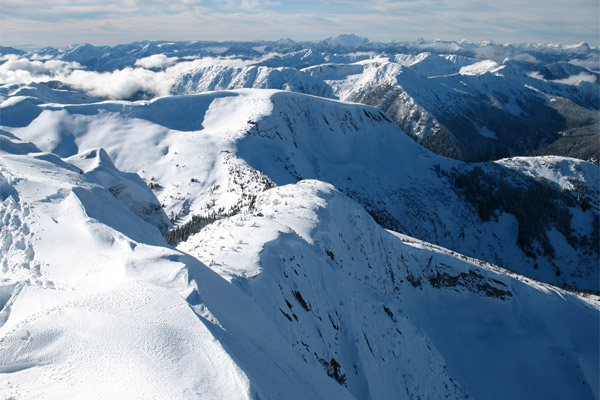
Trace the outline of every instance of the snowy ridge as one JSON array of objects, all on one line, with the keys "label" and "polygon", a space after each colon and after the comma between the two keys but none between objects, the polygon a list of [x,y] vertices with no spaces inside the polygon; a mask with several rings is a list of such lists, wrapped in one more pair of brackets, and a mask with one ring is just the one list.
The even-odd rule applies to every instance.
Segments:
[{"label": "snowy ridge", "polygon": [[[36,143],[42,150],[68,157],[83,149],[104,148],[119,169],[137,173],[152,187],[167,216],[179,226],[191,221],[193,215],[208,216],[231,214],[251,206],[257,194],[271,187],[309,178],[331,183],[365,207],[383,226],[519,272],[537,279],[563,286],[596,291],[598,250],[593,247],[597,209],[586,208],[585,201],[595,205],[594,182],[598,175],[598,167],[581,161],[569,160],[570,168],[557,168],[560,163],[538,164],[536,173],[527,174],[528,164],[524,163],[512,173],[500,164],[469,165],[438,156],[416,145],[382,112],[374,108],[281,91],[263,90],[241,90],[197,95],[164,97],[148,102],[107,102],[78,105],[36,104],[22,98],[4,112],[9,121],[16,120],[25,104],[35,104],[28,117],[7,128],[20,138]],[[568,218],[552,220],[543,215],[519,245],[517,237],[532,221],[508,200],[523,197],[521,201],[538,209],[524,195],[534,188],[556,198],[557,204],[549,202],[553,215],[564,215]],[[485,200],[485,196],[498,192],[497,187],[473,197],[473,190],[465,192],[467,177],[478,174],[488,178],[490,186],[506,187],[507,198]],[[572,193],[561,194],[560,189],[531,178],[537,176],[574,181]],[[481,209],[481,204],[493,206],[489,211]],[[557,232],[552,231],[555,224],[563,224]]]},{"label": "snowy ridge", "polygon": [[[463,379],[454,378],[474,397],[505,398],[527,391],[553,395],[567,387],[563,382],[550,389],[544,379],[537,381],[523,371],[501,378],[500,370],[516,353],[504,354],[476,339],[474,335],[490,336],[497,327],[483,322],[489,318],[506,328],[518,319],[509,303],[520,309],[528,296],[540,296],[565,300],[573,296],[546,285],[524,283],[493,268],[482,268],[480,263],[465,262],[445,251],[404,244],[398,237],[379,228],[361,208],[330,186],[317,181],[302,181],[296,184],[278,187],[265,192],[257,198],[255,212],[217,222],[190,239],[181,248],[209,264],[212,268],[249,293],[273,318],[281,320],[280,329],[307,360],[317,365],[321,359],[333,357],[339,364],[338,374],[357,398],[388,398],[404,392],[408,398],[419,393],[423,396],[464,396],[461,389],[436,385],[450,371],[459,372]],[[547,356],[546,351],[533,344],[537,339],[524,339],[519,329],[502,331],[504,345],[522,347],[527,359],[538,360]],[[462,363],[465,358],[480,364],[474,368],[499,369],[483,384],[470,376]],[[436,333],[458,328],[464,345],[460,347],[462,355],[454,354],[456,344]],[[598,309],[598,303],[577,310],[569,306],[563,311],[594,315]],[[415,326],[432,328],[426,334],[440,341],[431,343],[423,342]],[[476,314],[484,321],[476,322],[467,314],[479,309],[492,315]],[[428,384],[411,372],[428,370]],[[441,355],[446,364],[421,364],[426,360],[438,360]],[[447,353],[436,354],[431,345],[444,347]],[[491,357],[497,361],[497,367],[487,365]],[[585,322],[573,331],[585,330]],[[543,365],[529,366],[539,372]],[[560,330],[558,323],[548,331]],[[363,365],[355,362],[357,352]],[[380,381],[392,369],[393,375]],[[451,302],[457,308],[449,307],[444,302]],[[581,362],[591,367],[590,360]],[[440,317],[446,312],[453,316]]]},{"label": "snowy ridge", "polygon": [[[598,166],[578,160],[561,158],[519,158],[481,164],[462,163],[430,153],[406,136],[388,116],[376,108],[277,90],[240,90],[158,98],[151,101],[112,101],[72,104],[56,89],[48,99],[37,97],[34,86],[27,96],[6,95],[2,103],[2,133],[0,137],[0,256],[0,393],[6,397],[109,397],[121,395],[168,398],[514,398],[529,394],[543,398],[595,398],[599,396],[598,330],[600,308],[597,296],[576,294],[488,265],[488,261],[552,282],[596,291],[598,253],[582,241],[594,235],[595,206]],[[487,221],[459,182],[471,173],[516,195],[544,189],[556,204],[570,207],[573,237],[566,238],[552,221],[529,243],[540,248],[547,237],[556,253],[529,257],[516,243],[520,215],[501,197]],[[214,222],[183,238],[176,249],[168,246],[159,228],[188,225],[194,215],[214,217]],[[435,244],[383,229],[387,225]],[[560,263],[561,277],[556,277],[551,263]]]},{"label": "snowy ridge", "polygon": [[[592,193],[596,193],[600,192],[600,181],[596,179],[598,172],[596,168],[591,163],[581,163],[574,159],[552,156],[544,157],[517,157],[499,160],[496,162],[511,169],[520,171],[532,177],[546,179],[556,183],[564,190],[571,190],[575,189],[575,185],[583,183],[588,187],[588,191]],[[593,201],[598,199],[592,197]]]},{"label": "snowy ridge", "polygon": [[276,89],[293,91],[323,97],[333,97],[333,93],[330,87],[320,80],[315,79],[299,70],[291,68],[272,68],[261,66],[238,67],[222,66],[209,66],[185,73],[179,76],[173,84],[171,90],[172,94],[193,94],[217,90],[226,90],[248,88]]},{"label": "snowy ridge", "polygon": [[137,174],[126,174],[116,169],[108,155],[104,149],[92,149],[84,153],[76,155],[67,159],[68,162],[80,168],[83,173],[92,181],[109,190],[114,197],[123,203],[139,217],[158,228],[164,235],[172,225],[153,194],[146,184],[141,180]]},{"label": "snowy ridge", "polygon": [[[350,397],[326,376],[304,364],[277,334],[276,330],[252,301],[196,260],[167,246],[157,229],[143,222],[105,190],[58,162],[36,159],[35,154],[15,155],[3,151],[2,162],[2,307],[0,381],[4,396],[58,398],[86,395],[93,397],[132,396],[175,398],[261,398],[286,396],[336,398]],[[20,256],[20,250],[25,253],[25,261]]]},{"label": "snowy ridge", "polygon": [[[74,45],[63,49],[45,48],[37,53],[42,57],[51,57],[69,61],[75,61],[87,67],[102,71],[134,65],[136,60],[162,54],[171,57],[183,58],[187,57],[226,56],[251,57],[271,55],[272,60],[287,59],[289,63],[271,66],[293,66],[300,69],[298,62],[314,65],[322,63],[323,58],[335,55],[341,56],[371,52],[376,53],[387,52],[392,53],[415,54],[423,53],[446,54],[490,59],[499,62],[507,58],[517,58],[548,63],[562,57],[570,61],[597,62],[600,50],[586,43],[570,44],[535,43],[513,44],[495,43],[491,41],[482,42],[429,40],[419,40],[415,42],[399,42],[383,43],[371,42],[353,35],[342,35],[335,38],[310,42],[297,42],[289,39],[276,41],[244,42],[216,42],[204,41],[182,42],[138,42],[115,46],[93,46],[89,44]],[[24,55],[23,51],[2,47],[2,54]]]},{"label": "snowy ridge", "polygon": [[[339,98],[379,107],[395,120],[402,130],[433,151],[455,158],[472,161],[481,161],[505,157],[513,154],[524,155],[557,139],[556,133],[565,129],[565,125],[587,126],[590,120],[574,122],[579,114],[586,111],[573,110],[578,106],[598,110],[597,85],[582,81],[577,87],[556,82],[537,79],[524,73],[523,69],[532,68],[511,60],[500,63],[495,61],[453,56],[444,56],[425,53],[414,56],[396,55],[393,62],[382,57],[356,63],[363,68],[362,72],[345,65],[339,66],[341,72],[336,74],[329,65],[327,80]],[[571,108],[573,114],[567,114],[550,102],[563,98],[573,100],[577,105]],[[320,68],[313,66],[310,70],[319,74]]]},{"label": "snowy ridge", "polygon": [[[349,397],[367,398],[424,396],[462,398],[467,395],[503,398],[530,390],[539,393],[569,393],[585,399],[598,393],[596,353],[597,338],[589,327],[598,322],[598,304],[590,307],[574,296],[546,286],[533,287],[445,254],[414,249],[381,228],[355,203],[323,182],[311,181],[270,189],[257,197],[254,211],[219,221],[192,238],[183,246],[200,259],[209,258],[213,269],[230,277],[233,286],[215,275],[196,260],[161,244],[160,236],[103,189],[97,187],[74,169],[28,156],[3,153],[2,171],[12,174],[3,186],[3,210],[29,209],[23,220],[36,241],[34,259],[42,265],[38,282],[13,275],[2,282],[9,294],[2,310],[5,321],[0,329],[3,339],[2,387],[7,395],[60,397],[83,394],[109,396],[126,393],[173,398],[198,397],[202,398]],[[474,344],[472,335],[482,329],[498,331],[498,326],[507,327],[500,333],[503,343],[528,349],[529,358],[542,362],[508,377],[501,375],[484,385],[470,378],[463,359],[484,363],[493,355],[499,368],[519,351],[498,353],[486,343]],[[452,310],[492,311],[493,319],[507,321],[500,325],[461,323],[463,317],[423,319],[451,298],[465,305]],[[518,303],[517,312],[548,326],[539,332],[560,331],[561,340],[550,339],[551,349],[543,338],[507,328],[519,320],[503,304]],[[453,354],[452,345],[433,333],[458,328],[472,353]],[[563,326],[564,317],[547,318],[537,302],[554,305],[549,309],[556,316],[558,301],[572,322]],[[78,236],[77,263],[69,260],[71,237]],[[423,299],[433,298],[440,302],[426,312],[420,309]],[[543,381],[532,379],[531,370],[543,371]],[[571,335],[576,335],[580,351],[570,348]],[[153,231],[157,234],[140,238],[138,230]],[[64,265],[80,265],[78,272]],[[15,269],[28,270],[30,265],[19,265]],[[114,266],[115,258],[126,262]]]}]

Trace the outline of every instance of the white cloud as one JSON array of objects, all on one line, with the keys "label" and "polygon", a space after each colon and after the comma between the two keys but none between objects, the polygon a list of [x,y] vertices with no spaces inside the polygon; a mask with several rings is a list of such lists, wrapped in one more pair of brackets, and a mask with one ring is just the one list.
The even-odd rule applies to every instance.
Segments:
[{"label": "white cloud", "polygon": [[589,56],[585,59],[571,60],[570,63],[587,68],[591,70],[596,72],[600,72],[600,56],[596,54],[597,55],[593,55]]},{"label": "white cloud", "polygon": [[52,77],[69,75],[74,71],[82,68],[77,62],[67,62],[59,60],[32,60],[14,55],[7,55],[0,58],[3,63],[0,66],[0,82],[10,84],[54,79]]},{"label": "white cloud", "polygon": [[[551,82],[566,84],[571,85],[577,85],[583,82],[595,83],[597,79],[595,75],[584,73],[586,72],[582,72],[576,75],[572,75],[567,78],[561,79],[552,80]],[[539,72],[531,72],[526,75],[532,78],[547,81],[543,77]]]},{"label": "white cloud", "polygon": [[514,55],[513,58],[514,59],[518,61],[522,61],[526,62],[537,63],[538,61],[535,57],[527,53],[522,53],[520,54]]},{"label": "white cloud", "polygon": [[175,57],[168,57],[163,54],[156,54],[140,59],[136,60],[135,65],[143,68],[150,69],[163,69],[174,64],[178,59]]},{"label": "white cloud", "polygon": [[[161,96],[168,95],[175,80],[183,73],[208,65],[245,66],[253,62],[230,58],[216,58],[208,57],[189,61],[185,61],[173,64],[175,59],[160,54],[140,59],[137,68],[128,67],[110,72],[100,72],[85,70],[78,63],[55,60],[39,61],[13,55],[4,56],[0,58],[0,83],[13,84],[50,81],[54,80],[63,82],[94,97],[113,99],[127,99],[139,92],[146,92],[153,96]],[[166,68],[159,71],[154,71],[147,68]]]},{"label": "white cloud", "polygon": [[160,95],[168,94],[168,88],[157,79],[157,73],[141,68],[127,68],[111,72],[99,73],[92,71],[88,71],[78,70],[69,75],[57,78],[90,95],[97,97],[113,99],[119,99],[128,98],[141,91],[145,91]]},{"label": "white cloud", "polygon": [[569,77],[564,79],[556,80],[554,82],[562,83],[572,85],[576,85],[582,82],[584,82],[595,83],[596,81],[596,76],[595,76],[591,74],[587,74],[582,72],[576,75],[573,75]]},{"label": "white cloud", "polygon": [[102,73],[84,70],[78,63],[55,60],[42,61],[29,59],[12,55],[8,55],[0,59],[5,62],[0,66],[0,82],[8,84],[14,84],[57,80],[68,84],[93,96],[113,99],[126,98],[141,90],[147,91],[160,95],[168,93],[168,83],[164,81],[164,73],[160,74],[141,68],[127,68],[112,72]]}]

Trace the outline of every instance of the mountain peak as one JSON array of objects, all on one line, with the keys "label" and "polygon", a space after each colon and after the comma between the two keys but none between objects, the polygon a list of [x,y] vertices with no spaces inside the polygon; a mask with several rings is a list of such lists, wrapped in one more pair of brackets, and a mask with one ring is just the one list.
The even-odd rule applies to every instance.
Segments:
[{"label": "mountain peak", "polygon": [[354,47],[364,46],[369,44],[371,42],[366,38],[362,38],[354,34],[340,34],[339,36],[333,37],[328,38],[323,41],[326,44],[331,46]]}]

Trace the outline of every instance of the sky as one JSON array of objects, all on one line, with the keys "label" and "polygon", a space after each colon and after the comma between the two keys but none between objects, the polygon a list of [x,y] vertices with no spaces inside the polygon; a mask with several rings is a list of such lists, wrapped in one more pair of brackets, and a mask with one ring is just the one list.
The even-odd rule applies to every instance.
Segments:
[{"label": "sky", "polygon": [[348,0],[314,0],[300,1],[278,0],[172,0],[168,1],[148,0],[0,0],[0,44],[24,49],[85,43],[97,45],[112,45],[141,40],[275,40],[283,38],[298,40],[317,40],[345,33],[353,33],[374,41],[413,41],[419,38],[430,39],[457,40],[466,39],[474,41],[491,40],[501,43],[544,42],[573,44],[585,41],[594,46],[600,45],[600,2],[595,0],[497,0],[488,2],[479,0],[372,0],[368,1]]}]

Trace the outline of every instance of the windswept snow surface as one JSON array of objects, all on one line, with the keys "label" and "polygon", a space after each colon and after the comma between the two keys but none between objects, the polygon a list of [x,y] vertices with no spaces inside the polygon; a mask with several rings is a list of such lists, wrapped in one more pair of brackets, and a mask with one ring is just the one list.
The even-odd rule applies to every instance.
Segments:
[{"label": "windswept snow surface", "polygon": [[139,218],[108,191],[54,155],[38,152],[23,154],[16,150],[31,151],[30,145],[2,135],[1,179],[2,257],[0,348],[0,393],[6,398],[212,398],[350,398],[349,394],[318,369],[309,366],[295,353],[253,301],[195,259],[167,246],[159,231]]},{"label": "windswept snow surface", "polygon": [[[74,92],[50,90],[54,97],[36,95],[36,86],[24,86],[28,95],[12,95],[21,87],[2,88],[0,147],[0,269],[0,392],[4,397],[291,398],[408,398],[598,398],[599,297],[574,294],[497,267],[487,260],[533,276],[537,270],[544,277],[554,260],[537,257],[538,267],[516,246],[517,218],[504,212],[484,223],[449,178],[474,166],[432,154],[408,138],[384,113],[375,108],[276,90],[240,90],[158,98],[151,101],[59,102]],[[582,161],[561,158],[542,160],[524,158],[480,166],[485,171],[503,167],[516,188],[535,175],[588,196],[599,167]],[[578,254],[557,229],[548,231],[561,263],[562,277],[554,282],[585,286],[597,283],[597,254]],[[216,221],[173,247],[168,246],[160,230],[193,222],[193,215],[212,216]],[[573,216],[578,235],[591,235],[593,207]],[[410,236],[384,230],[378,223],[392,225]]]}]

